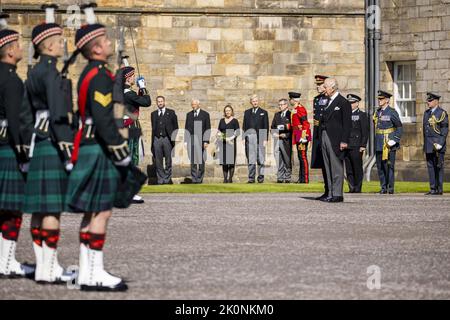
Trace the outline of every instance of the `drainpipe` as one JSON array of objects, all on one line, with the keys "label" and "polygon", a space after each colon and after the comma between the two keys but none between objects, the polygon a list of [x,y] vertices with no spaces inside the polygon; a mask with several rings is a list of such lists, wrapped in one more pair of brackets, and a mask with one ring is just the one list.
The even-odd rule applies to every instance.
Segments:
[{"label": "drainpipe", "polygon": [[[380,9],[379,0],[365,0],[366,16],[365,26],[366,26],[366,81],[366,104],[368,108],[370,135],[369,133],[368,156],[365,160],[364,165],[364,171],[366,176],[366,180],[370,182],[370,174],[375,163],[375,131],[374,124],[372,120],[372,116],[375,111],[377,102],[376,95],[379,89],[380,75],[379,42],[381,38],[380,29],[376,28],[368,24],[369,21],[373,21],[373,19],[369,19],[369,14],[375,14],[368,8],[374,6],[379,10]],[[379,28],[379,20],[374,24]],[[376,12],[376,14],[380,14],[380,12]]]}]

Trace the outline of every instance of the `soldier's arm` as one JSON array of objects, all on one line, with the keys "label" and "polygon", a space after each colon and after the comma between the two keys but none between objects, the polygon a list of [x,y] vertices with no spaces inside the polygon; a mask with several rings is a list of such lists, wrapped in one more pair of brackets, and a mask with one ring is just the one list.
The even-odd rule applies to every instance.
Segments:
[{"label": "soldier's arm", "polygon": [[400,142],[403,130],[402,123],[399,114],[394,109],[392,116],[391,115],[391,120],[396,130],[392,133],[389,135],[389,139],[393,140],[397,143],[399,143]]},{"label": "soldier's arm", "polygon": [[360,119],[362,136],[361,141],[361,147],[366,147],[368,141],[369,133],[369,125],[368,120],[367,113],[363,112],[362,111]]},{"label": "soldier's arm", "polygon": [[22,102],[19,115],[20,121],[20,135],[21,143],[23,144],[23,148],[27,151],[27,155],[31,144],[32,137],[34,130],[34,117],[31,102],[27,88],[27,81],[25,83]]},{"label": "soldier's arm", "polygon": [[73,147],[73,132],[70,125],[68,111],[66,107],[62,89],[62,78],[55,72],[47,75],[45,82],[47,101],[50,112],[50,123],[51,129],[57,141],[59,149],[67,162],[70,160]]},{"label": "soldier's arm", "polygon": [[11,80],[6,82],[4,90],[4,97],[5,105],[6,117],[8,121],[8,127],[7,132],[14,145],[16,154],[18,155],[18,159],[22,162],[24,161],[24,154],[22,145],[20,137],[20,109],[22,104],[22,100],[24,95],[24,87],[22,81],[18,78],[11,78]]},{"label": "soldier's arm", "polygon": [[129,153],[128,145],[124,138],[120,134],[114,116],[114,108],[112,99],[113,83],[109,77],[105,74],[101,73],[91,81],[91,87],[89,91],[89,100],[91,104],[91,112],[96,128],[96,134],[106,145],[112,156],[114,161],[121,161],[128,157]]},{"label": "soldier's arm", "polygon": [[146,108],[151,106],[151,99],[149,95],[144,95],[140,96],[134,91],[132,90],[126,93],[126,98],[130,104],[132,104],[138,107],[142,107]]},{"label": "soldier's arm", "polygon": [[443,111],[445,114],[444,120],[440,123],[440,142],[439,144],[443,146],[445,143],[448,135],[449,127],[449,117],[447,112],[445,111]]},{"label": "soldier's arm", "polygon": [[310,135],[310,124],[308,120],[306,107],[305,109],[303,106],[300,110],[300,115],[299,113],[300,118],[302,133],[302,137],[309,137]]}]

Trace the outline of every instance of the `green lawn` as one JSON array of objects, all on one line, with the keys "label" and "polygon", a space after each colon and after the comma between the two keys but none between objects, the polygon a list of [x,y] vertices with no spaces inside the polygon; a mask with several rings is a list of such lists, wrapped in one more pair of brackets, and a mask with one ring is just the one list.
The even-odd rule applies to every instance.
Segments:
[{"label": "green lawn", "polygon": [[[186,184],[162,185],[163,186],[154,185],[144,186],[141,193],[265,193],[292,192],[319,193],[323,192],[323,184],[315,182],[307,185],[303,184],[278,184],[274,183],[254,184],[239,183],[227,184],[198,184],[200,185]],[[425,182],[396,182],[396,193],[425,193],[429,191],[429,184]],[[363,193],[377,193],[380,189],[379,184],[376,180],[372,182],[364,182],[363,187]],[[444,184],[444,192],[450,193],[450,184]],[[348,190],[347,185],[346,185],[344,190]]]}]

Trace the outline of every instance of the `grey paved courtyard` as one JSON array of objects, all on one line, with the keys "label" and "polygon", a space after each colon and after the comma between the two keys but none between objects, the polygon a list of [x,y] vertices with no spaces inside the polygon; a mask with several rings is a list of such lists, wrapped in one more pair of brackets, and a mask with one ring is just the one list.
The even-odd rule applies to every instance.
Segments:
[{"label": "grey paved courtyard", "polygon": [[[450,299],[450,196],[438,197],[426,197],[422,195],[348,195],[344,204],[327,204],[307,199],[315,194],[256,194],[196,195],[164,194],[145,196],[146,203],[124,211],[116,210],[111,222],[105,252],[107,269],[128,279],[130,290],[126,293],[84,293],[61,286],[40,286],[29,280],[0,280],[0,299],[392,299]],[[60,261],[65,266],[76,264],[78,255],[78,232],[79,216],[64,214],[62,238],[60,244]],[[29,221],[27,216],[19,242],[18,259],[34,262],[28,229]],[[374,265],[381,269],[380,289],[368,290],[368,267]]]}]

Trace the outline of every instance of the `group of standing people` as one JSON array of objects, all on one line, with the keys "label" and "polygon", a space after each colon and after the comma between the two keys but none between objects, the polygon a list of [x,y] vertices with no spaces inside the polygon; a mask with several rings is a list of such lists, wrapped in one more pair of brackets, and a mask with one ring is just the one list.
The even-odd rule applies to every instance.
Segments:
[{"label": "group of standing people", "polygon": [[[76,31],[75,39],[76,49],[71,58],[67,60],[61,73],[57,68],[57,62],[64,54],[63,28],[54,22],[56,5],[43,6],[47,19],[32,30],[32,46],[37,64],[29,67],[27,79],[24,84],[15,71],[23,56],[17,32],[6,27],[7,14],[1,15],[0,46],[0,221],[1,228],[0,245],[0,276],[5,277],[29,277],[42,284],[65,284],[73,278],[59,263],[57,254],[62,212],[83,214],[79,231],[80,250],[77,283],[83,291],[122,291],[127,289],[127,284],[120,278],[105,271],[103,261],[103,249],[106,239],[107,226],[114,207],[124,208],[130,205],[134,196],[145,182],[146,176],[133,166],[127,137],[124,131],[123,119],[116,116],[116,110],[123,110],[123,102],[130,104],[137,97],[127,93],[131,85],[123,86],[126,76],[122,68],[116,77],[108,68],[107,61],[113,54],[112,43],[107,34],[105,26],[96,22],[93,5],[83,5],[87,23]],[[23,212],[32,214],[30,231],[36,260],[34,265],[20,264],[15,257],[16,245],[21,225]],[[80,52],[87,62],[78,82],[78,113],[73,113],[70,81],[66,77],[69,64]],[[145,82],[141,80],[139,106],[150,103],[145,90]]]}]

